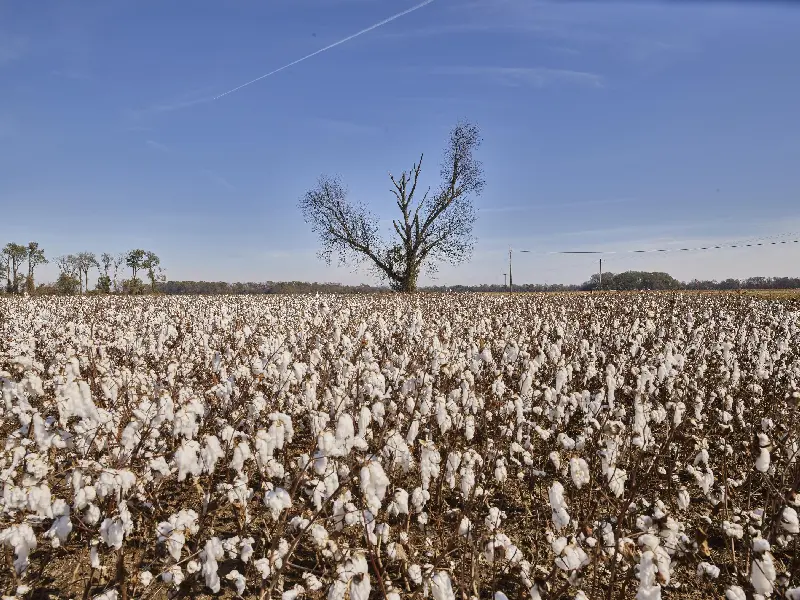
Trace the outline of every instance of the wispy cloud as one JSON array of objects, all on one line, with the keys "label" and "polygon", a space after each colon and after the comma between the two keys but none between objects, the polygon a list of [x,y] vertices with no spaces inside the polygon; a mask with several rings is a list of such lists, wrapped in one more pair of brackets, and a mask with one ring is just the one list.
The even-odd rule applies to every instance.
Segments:
[{"label": "wispy cloud", "polygon": [[578,207],[601,206],[617,204],[625,204],[638,202],[638,200],[633,198],[615,198],[610,199],[591,201],[563,202],[541,203],[522,205],[492,206],[478,208],[479,212],[483,214],[490,213],[499,213],[518,212],[536,210],[546,208],[573,208]]},{"label": "wispy cloud", "polygon": [[344,135],[365,135],[378,133],[380,128],[373,126],[343,119],[325,118],[314,118],[309,120],[310,125],[332,133]]},{"label": "wispy cloud", "polygon": [[146,140],[146,144],[152,148],[162,152],[169,152],[170,148],[164,144],[151,139]]},{"label": "wispy cloud", "polygon": [[0,65],[6,64],[19,59],[28,51],[28,39],[22,36],[0,32]]},{"label": "wispy cloud", "polygon": [[157,105],[137,112],[145,114],[150,113],[160,113],[178,110],[205,103],[214,102],[262,80],[272,76],[314,57],[337,47],[363,35],[373,31],[431,4],[436,0],[425,0],[413,6],[330,44],[322,48],[281,66],[255,78],[215,95]]},{"label": "wispy cloud", "polygon": [[221,175],[213,170],[206,170],[205,173],[208,178],[213,182],[222,187],[230,191],[235,191],[236,187]]},{"label": "wispy cloud", "polygon": [[429,73],[433,75],[475,77],[490,79],[501,85],[516,86],[531,86],[539,88],[555,84],[577,85],[598,88],[604,86],[604,79],[602,75],[590,72],[542,67],[498,67],[476,66],[441,66],[428,69]]}]

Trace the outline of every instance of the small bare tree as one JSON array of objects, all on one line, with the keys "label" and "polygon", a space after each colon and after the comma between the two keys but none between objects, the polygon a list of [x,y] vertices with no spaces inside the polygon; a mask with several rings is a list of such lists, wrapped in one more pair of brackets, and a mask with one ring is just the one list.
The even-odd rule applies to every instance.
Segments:
[{"label": "small bare tree", "polygon": [[306,193],[300,203],[305,219],[319,236],[322,244],[320,256],[329,263],[333,254],[337,254],[342,263],[368,261],[376,273],[389,281],[391,288],[397,291],[411,292],[416,290],[418,278],[422,268],[435,269],[435,259],[457,264],[469,258],[473,247],[472,227],[476,217],[471,196],[480,194],[484,185],[481,163],[474,158],[473,152],[481,142],[477,126],[462,121],[452,130],[441,168],[442,184],[432,196],[429,188],[420,199],[416,197],[423,157],[398,179],[391,175],[392,190],[401,217],[392,221],[395,237],[389,242],[384,241],[379,230],[379,220],[364,207],[347,201],[347,192],[338,179],[321,177],[316,187]]},{"label": "small bare tree", "polygon": [[93,268],[100,268],[95,254],[91,252],[86,251],[84,252],[80,252],[76,257],[76,264],[79,274],[79,279],[81,279],[81,289],[88,292],[88,277],[89,271]]}]

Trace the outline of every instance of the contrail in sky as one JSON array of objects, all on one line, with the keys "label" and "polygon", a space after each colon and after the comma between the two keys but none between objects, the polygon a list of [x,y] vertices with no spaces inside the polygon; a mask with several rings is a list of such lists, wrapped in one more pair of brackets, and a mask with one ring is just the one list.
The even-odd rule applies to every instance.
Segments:
[{"label": "contrail in sky", "polygon": [[385,19],[358,32],[333,43],[316,51],[247,82],[222,93],[212,98],[211,101],[215,101],[263,79],[278,73],[326,51],[338,46],[400,18],[436,1],[434,0],[426,0],[410,8]]}]

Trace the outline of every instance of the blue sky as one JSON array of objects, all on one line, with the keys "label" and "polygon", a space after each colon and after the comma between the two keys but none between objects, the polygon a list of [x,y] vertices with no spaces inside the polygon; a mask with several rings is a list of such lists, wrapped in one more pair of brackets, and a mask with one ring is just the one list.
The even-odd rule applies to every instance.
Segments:
[{"label": "blue sky", "polygon": [[[384,25],[218,99],[208,100],[416,5],[406,0],[193,1],[115,0],[16,2],[0,0],[0,242],[38,240],[50,257],[84,250],[118,252],[137,246],[157,251],[171,279],[373,281],[366,272],[327,266],[316,258],[317,244],[297,208],[297,201],[322,173],[341,175],[353,197],[387,219],[393,215],[387,172],[399,173],[425,152],[424,182],[436,186],[439,160],[450,128],[462,117],[479,124],[487,188],[478,200],[477,244],[470,264],[440,269],[436,283],[502,282],[509,246],[540,252],[515,257],[515,281],[581,282],[597,267],[593,257],[545,255],[553,250],[618,250],[726,242],[773,236],[800,238],[800,153],[800,8],[786,2],[539,2],[532,0],[436,0]],[[680,278],[799,274],[800,244],[766,249],[608,257],[607,270],[666,270]],[[52,279],[57,271],[49,264],[41,277]]]}]

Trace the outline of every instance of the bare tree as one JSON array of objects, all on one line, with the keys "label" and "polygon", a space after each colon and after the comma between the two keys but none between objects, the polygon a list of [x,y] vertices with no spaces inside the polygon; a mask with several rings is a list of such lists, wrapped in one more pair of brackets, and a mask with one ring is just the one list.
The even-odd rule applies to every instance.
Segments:
[{"label": "bare tree", "polygon": [[99,264],[94,253],[90,252],[80,252],[75,258],[77,268],[79,272],[79,278],[81,281],[81,291],[88,291],[88,277],[89,271],[93,268],[99,268]]},{"label": "bare tree", "polygon": [[114,270],[113,275],[113,288],[116,293],[121,289],[118,279],[119,268],[126,263],[127,257],[127,253],[119,253],[113,260],[113,266]]},{"label": "bare tree", "polygon": [[320,256],[329,263],[333,254],[337,254],[342,263],[368,261],[377,274],[388,280],[393,290],[408,292],[415,291],[421,268],[436,269],[434,260],[444,260],[456,265],[470,257],[473,246],[472,227],[476,217],[471,196],[480,194],[484,185],[481,163],[472,156],[481,141],[477,127],[463,121],[452,130],[441,168],[442,184],[432,196],[429,188],[420,199],[416,197],[423,158],[398,178],[391,176],[392,190],[400,217],[392,221],[395,236],[388,242],[384,241],[379,229],[379,220],[364,207],[347,201],[346,191],[338,179],[321,177],[316,187],[306,193],[300,203],[305,219],[319,236],[322,246]]},{"label": "bare tree", "polygon": [[34,271],[36,266],[47,263],[48,262],[43,251],[39,246],[38,242],[31,241],[27,246],[28,275],[26,282],[26,288],[29,294],[33,294],[35,290]]}]

